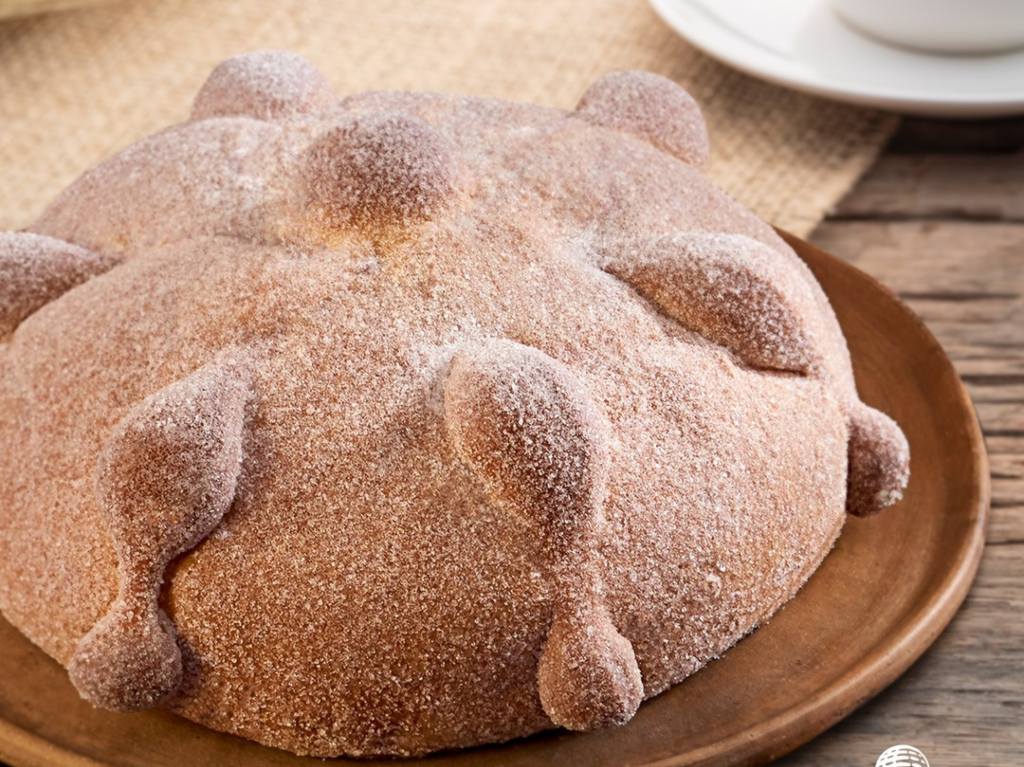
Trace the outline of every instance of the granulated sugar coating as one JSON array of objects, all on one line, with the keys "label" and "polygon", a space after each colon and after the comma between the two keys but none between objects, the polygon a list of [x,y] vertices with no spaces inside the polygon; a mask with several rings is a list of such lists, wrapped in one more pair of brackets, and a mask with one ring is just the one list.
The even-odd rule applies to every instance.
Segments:
[{"label": "granulated sugar coating", "polygon": [[772,230],[711,185],[694,165],[706,158],[705,128],[693,100],[666,80],[640,73],[616,73],[594,84],[575,113],[443,94],[370,93],[337,100],[310,64],[291,54],[261,52],[224,62],[199,94],[191,121],[149,137],[85,174],[58,198],[28,232],[0,235],[0,439],[0,607],[8,619],[69,670],[85,698],[116,710],[161,705],[208,726],[308,755],[414,754],[513,738],[557,725],[580,729],[626,722],[639,705],[722,653],[790,598],[831,550],[847,510],[864,515],[898,499],[907,480],[908,446],[894,421],[858,401],[843,338],[827,301],[807,269]]},{"label": "granulated sugar coating", "polygon": [[120,579],[117,597],[105,617],[79,642],[68,668],[72,681],[86,699],[101,707],[126,710],[152,707],[179,689],[182,675],[181,652],[157,603],[166,567],[172,558],[190,550],[213,530],[232,503],[241,466],[244,407],[249,395],[240,374],[224,361],[207,366],[147,398],[129,412],[115,430],[100,459],[97,475],[97,493],[118,558]]},{"label": "granulated sugar coating", "polygon": [[12,333],[21,321],[45,304],[95,275],[109,270],[116,263],[115,259],[85,250],[63,241],[36,234],[27,233],[0,232],[0,336],[5,337]]}]

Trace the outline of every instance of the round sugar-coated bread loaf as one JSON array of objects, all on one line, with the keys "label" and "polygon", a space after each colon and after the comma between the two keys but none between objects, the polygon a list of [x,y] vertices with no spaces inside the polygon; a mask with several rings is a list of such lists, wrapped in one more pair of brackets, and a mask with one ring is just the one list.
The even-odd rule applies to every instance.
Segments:
[{"label": "round sugar-coated bread loaf", "polygon": [[221,63],[198,95],[190,121],[149,136],[81,176],[26,231],[0,234],[0,506],[0,607],[7,619],[68,669],[72,683],[93,704],[119,711],[162,706],[202,724],[306,755],[408,755],[509,739],[557,726],[581,730],[627,722],[641,704],[722,653],[790,599],[827,555],[849,513],[867,515],[898,499],[908,478],[908,446],[894,421],[859,402],[843,337],[825,296],[806,267],[770,228],[711,184],[700,170],[708,155],[706,129],[695,102],[671,81],[641,72],[613,73],[593,84],[573,111],[438,94],[370,93],[338,99],[312,65],[292,54],[260,51]]}]

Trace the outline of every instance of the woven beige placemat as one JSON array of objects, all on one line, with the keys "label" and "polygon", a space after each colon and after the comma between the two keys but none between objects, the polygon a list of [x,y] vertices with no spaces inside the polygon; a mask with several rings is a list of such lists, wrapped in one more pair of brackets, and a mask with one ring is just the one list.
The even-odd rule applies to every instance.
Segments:
[{"label": "woven beige placemat", "polygon": [[27,226],[53,195],[89,166],[139,137],[187,116],[190,100],[212,66],[233,53],[263,47],[291,48],[306,55],[326,73],[341,94],[369,89],[408,89],[454,91],[571,107],[589,83],[609,69],[642,68],[664,74],[684,84],[702,104],[709,123],[713,147],[712,176],[769,221],[798,233],[807,233],[872,160],[894,126],[895,118],[802,96],[749,79],[704,57],[667,29],[642,0],[292,0],[126,0],[94,8],[0,23],[0,229]]}]

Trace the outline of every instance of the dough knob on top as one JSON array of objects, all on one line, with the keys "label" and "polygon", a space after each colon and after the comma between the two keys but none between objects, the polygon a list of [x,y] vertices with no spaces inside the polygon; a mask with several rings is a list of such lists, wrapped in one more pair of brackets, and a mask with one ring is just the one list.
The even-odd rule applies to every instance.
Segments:
[{"label": "dough knob on top", "polygon": [[567,367],[538,350],[505,340],[491,340],[459,352],[453,361],[444,389],[444,411],[449,434],[458,456],[476,472],[492,497],[536,525],[551,569],[555,592],[552,622],[538,666],[538,692],[543,708],[554,724],[581,730],[627,721],[634,714],[643,697],[643,686],[631,643],[617,632],[600,599],[598,585],[600,577],[593,554],[603,515],[609,469],[609,427],[581,383]]},{"label": "dough knob on top", "polygon": [[609,465],[607,424],[570,370],[539,350],[506,340],[492,340],[460,351],[454,358],[445,385],[445,412],[448,431],[459,457],[478,473],[492,495],[541,527],[558,554],[597,527],[604,499]]},{"label": "dough knob on top", "polygon": [[909,447],[901,430],[891,418],[867,406],[845,390],[835,371],[828,371],[823,350],[824,332],[818,321],[820,311],[806,281],[768,246],[742,235],[687,233],[634,242],[614,242],[603,255],[601,267],[625,282],[679,324],[729,349],[742,363],[756,369],[791,372],[826,380],[844,403],[849,419],[847,512],[859,516],[875,513],[899,500],[909,478]]},{"label": "dough knob on top", "polygon": [[625,282],[685,328],[692,330],[729,349],[745,364],[760,369],[810,373],[821,367],[821,356],[815,347],[813,325],[817,310],[808,285],[766,245],[741,235],[685,233],[634,243],[616,243],[605,257],[602,268]]},{"label": "dough knob on top", "polygon": [[67,242],[46,236],[27,232],[0,232],[0,336],[9,335],[29,315],[74,287],[110,269],[117,263],[116,259],[95,253]]},{"label": "dough knob on top", "polygon": [[212,363],[150,396],[132,408],[116,427],[99,463],[97,485],[99,502],[106,516],[119,565],[119,593],[106,614],[79,642],[68,668],[73,683],[86,700],[104,708],[127,710],[156,706],[179,688],[183,669],[174,626],[157,604],[166,566],[172,559],[195,547],[216,527],[233,501],[241,468],[245,407],[250,397],[248,374],[239,362],[226,360]]},{"label": "dough knob on top", "polygon": [[328,228],[346,226],[383,227],[415,224],[433,218],[450,203],[455,193],[458,175],[457,162],[451,147],[434,129],[420,119],[396,113],[366,113],[353,115],[340,124],[329,129],[315,141],[309,151],[307,174],[308,194],[320,222]]},{"label": "dough knob on top", "polygon": [[[81,696],[97,707],[121,711],[143,710],[157,706],[174,695],[180,686],[183,673],[182,657],[174,628],[154,599],[141,599],[124,588],[105,616],[79,641],[68,667],[69,677]],[[158,590],[159,585],[150,587],[146,591]]]},{"label": "dough knob on top", "polygon": [[710,151],[706,125],[697,103],[683,88],[667,78],[652,73],[640,71],[619,71],[607,74],[593,83],[583,95],[574,113],[592,124],[637,136],[688,164],[700,167],[706,163]]},{"label": "dough knob on top", "polygon": [[853,407],[850,419],[850,434],[848,452],[848,469],[847,512],[856,516],[866,516],[876,513],[900,500],[909,479],[909,447],[905,436],[894,420],[885,414],[858,401]]},{"label": "dough knob on top", "polygon": [[287,51],[265,50],[242,54],[225,60],[215,67],[195,98],[191,114],[192,121],[215,117],[242,116],[271,120],[319,111],[335,98],[332,89],[323,75],[304,57]]},{"label": "dough knob on top", "polygon": [[548,635],[538,668],[538,689],[544,711],[554,724],[571,730],[584,731],[607,726],[624,724],[634,716],[643,699],[644,690],[641,676],[631,643],[618,632],[604,608],[597,606],[574,614],[564,611],[557,614]]}]

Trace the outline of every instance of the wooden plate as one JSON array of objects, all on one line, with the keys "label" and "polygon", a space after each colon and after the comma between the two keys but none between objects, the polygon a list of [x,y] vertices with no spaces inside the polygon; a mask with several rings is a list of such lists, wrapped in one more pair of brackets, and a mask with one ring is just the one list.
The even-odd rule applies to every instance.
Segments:
[{"label": "wooden plate", "polygon": [[[912,478],[905,500],[879,517],[866,520],[850,519],[834,551],[799,594],[774,619],[696,675],[644,705],[628,726],[582,735],[554,732],[507,744],[439,755],[415,764],[461,767],[547,765],[755,765],[779,756],[817,735],[892,682],[937,638],[966,595],[982,553],[989,496],[987,463],[982,436],[970,401],[948,358],[917,317],[871,277],[788,234],[787,239],[813,269],[832,301],[849,342],[863,399],[893,415],[905,430],[912,448]],[[183,765],[323,765],[321,760],[304,759],[211,731],[165,713],[115,714],[95,710],[80,700],[60,667],[0,620],[0,756],[18,767],[85,765],[176,767]],[[364,766],[386,762],[337,762]]]}]

